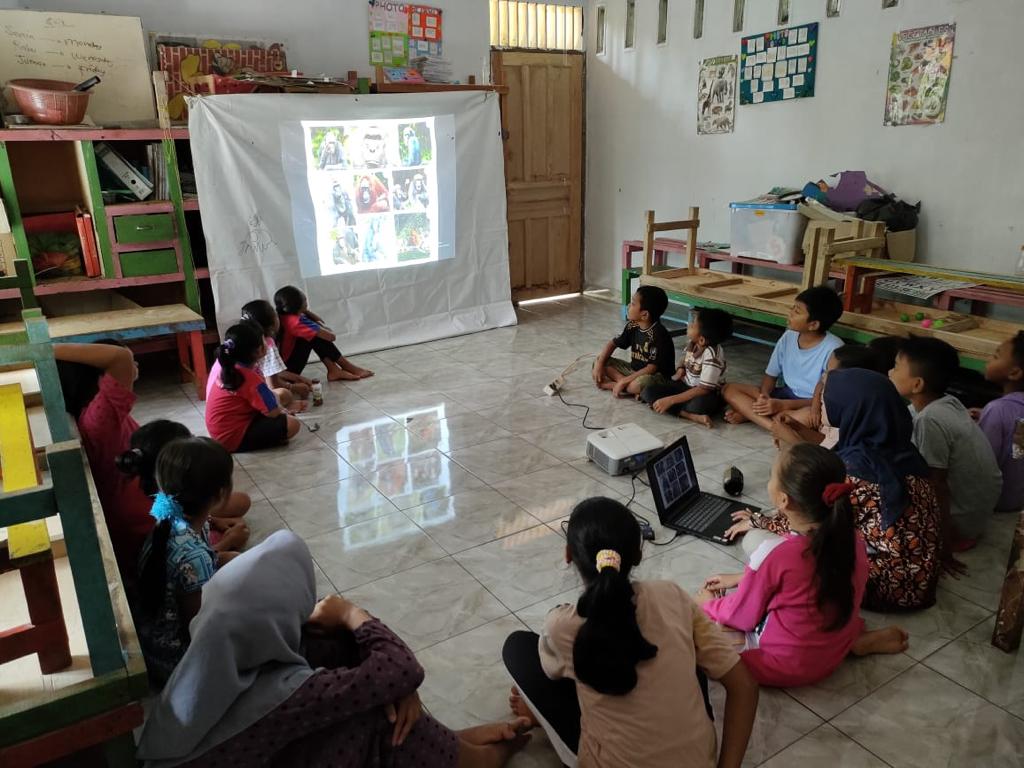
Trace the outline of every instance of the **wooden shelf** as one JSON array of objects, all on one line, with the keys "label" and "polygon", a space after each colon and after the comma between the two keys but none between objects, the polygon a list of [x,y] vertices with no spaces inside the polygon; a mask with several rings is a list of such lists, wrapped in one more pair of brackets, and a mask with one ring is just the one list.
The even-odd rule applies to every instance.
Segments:
[{"label": "wooden shelf", "polygon": [[182,208],[186,211],[199,211],[200,207],[198,198],[194,196],[183,198]]},{"label": "wooden shelf", "polygon": [[174,212],[174,203],[169,200],[150,200],[133,202],[108,204],[104,206],[107,214],[112,216],[169,212]]},{"label": "wooden shelf", "polygon": [[158,128],[109,128],[82,129],[40,126],[32,128],[0,129],[0,141],[158,141],[165,138],[180,139],[188,139],[188,129],[184,127],[175,127],[166,131]]},{"label": "wooden shelf", "polygon": [[[122,278],[93,278],[81,277],[61,278],[37,283],[34,290],[35,295],[51,295],[63,293],[83,292],[107,289],[145,285],[180,282],[184,280],[183,273]],[[19,298],[20,294],[17,289],[5,289],[0,291],[0,300]]]},{"label": "wooden shelf", "polygon": [[195,268],[195,277],[198,279],[210,279],[210,270],[207,268]]}]

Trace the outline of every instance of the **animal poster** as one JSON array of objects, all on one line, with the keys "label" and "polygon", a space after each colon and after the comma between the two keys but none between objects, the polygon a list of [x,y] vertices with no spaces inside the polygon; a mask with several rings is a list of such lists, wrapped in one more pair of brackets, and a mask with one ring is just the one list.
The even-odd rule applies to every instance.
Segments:
[{"label": "animal poster", "polygon": [[412,119],[358,120],[339,122],[303,122],[306,141],[308,183],[315,211],[318,252],[324,274],[382,268],[433,261],[438,258],[437,236],[438,202],[434,117]]},{"label": "animal poster", "polygon": [[374,66],[407,67],[410,59],[424,56],[439,57],[442,53],[442,10],[432,7],[385,0],[369,0],[369,63]]},{"label": "animal poster", "polygon": [[697,134],[720,134],[733,132],[735,120],[735,94],[737,74],[737,57],[733,55],[706,59],[701,62],[698,85]]},{"label": "animal poster", "polygon": [[745,37],[741,41],[739,72],[740,78],[740,103],[744,105],[809,97],[814,97],[816,67],[818,56],[818,22]]},{"label": "animal poster", "polygon": [[955,24],[945,24],[897,32],[893,37],[885,104],[884,125],[891,126],[932,124],[944,122],[952,62],[955,36]]}]

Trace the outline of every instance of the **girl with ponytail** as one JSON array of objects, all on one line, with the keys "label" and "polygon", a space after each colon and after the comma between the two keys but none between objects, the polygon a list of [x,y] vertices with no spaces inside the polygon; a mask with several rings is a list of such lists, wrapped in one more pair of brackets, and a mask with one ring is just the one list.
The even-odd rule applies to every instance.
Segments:
[{"label": "girl with ponytail", "polygon": [[140,554],[136,621],[147,668],[154,683],[162,687],[189,645],[188,624],[200,609],[202,587],[213,575],[215,568],[236,556],[237,552],[215,552],[209,541],[209,514],[223,505],[232,493],[233,458],[223,447],[209,438],[183,437],[171,441],[162,448],[156,461],[155,476],[158,487],[150,513],[156,523]]},{"label": "girl with ponytail", "polygon": [[[116,457],[116,466],[125,476],[135,479],[138,489],[151,501],[159,491],[156,479],[156,466],[158,457],[162,449],[173,440],[193,436],[187,427],[175,421],[159,419],[147,423],[134,431],[131,436],[129,449]],[[251,507],[251,496],[242,492],[232,492],[222,505],[210,514],[211,531],[210,540],[216,551],[240,551],[248,540],[250,531],[241,519]],[[152,528],[152,518],[147,513],[147,517]]]},{"label": "girl with ponytail", "polygon": [[[566,562],[575,566],[583,582],[583,592],[575,605],[556,606],[547,616],[542,634],[515,632],[505,641],[504,661],[516,684],[510,700],[514,713],[545,729],[563,764],[586,766],[672,768],[681,764],[703,768],[741,765],[756,711],[757,685],[722,632],[703,613],[694,600],[677,584],[666,581],[632,582],[630,575],[641,559],[641,530],[633,514],[618,501],[597,497],[579,502],[566,525]],[[727,692],[721,753],[716,749],[716,738],[702,679],[703,673],[722,682]]]},{"label": "girl with ponytail", "polygon": [[249,322],[243,322],[229,327],[217,352],[217,359],[211,370],[207,387],[205,422],[210,435],[232,453],[253,451],[284,444],[300,432],[301,423],[285,412],[262,376],[253,366],[267,353],[259,326]]},{"label": "girl with ponytail", "polygon": [[768,486],[769,496],[779,512],[788,522],[789,534],[764,541],[753,553],[744,573],[711,576],[697,596],[709,618],[747,635],[743,658],[760,684],[781,687],[811,685],[830,675],[847,654],[898,653],[908,648],[907,633],[896,626],[868,632],[858,612],[866,589],[869,567],[865,544],[855,527],[850,495],[854,485],[847,482],[846,467],[837,455],[817,445],[799,443],[781,451],[772,470]]}]

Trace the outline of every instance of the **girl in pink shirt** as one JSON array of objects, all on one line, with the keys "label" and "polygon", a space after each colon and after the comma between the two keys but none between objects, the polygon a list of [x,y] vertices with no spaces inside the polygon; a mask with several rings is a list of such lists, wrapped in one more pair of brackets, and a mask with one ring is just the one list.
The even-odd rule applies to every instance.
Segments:
[{"label": "girl in pink shirt", "polygon": [[253,367],[266,352],[261,332],[255,324],[244,322],[228,328],[224,335],[224,340],[218,349],[217,360],[211,370],[207,387],[205,422],[210,435],[232,453],[253,451],[284,444],[300,432],[301,422],[285,413],[264,379]]},{"label": "girl in pink shirt", "polygon": [[711,576],[696,597],[710,619],[747,634],[743,660],[761,685],[787,687],[813,684],[831,674],[847,654],[897,653],[907,649],[907,633],[896,626],[868,632],[859,614],[869,572],[865,543],[855,529],[844,463],[837,455],[816,445],[801,442],[782,451],[773,467],[768,487],[772,501],[789,522],[790,534],[764,542],[752,555],[744,573]]}]

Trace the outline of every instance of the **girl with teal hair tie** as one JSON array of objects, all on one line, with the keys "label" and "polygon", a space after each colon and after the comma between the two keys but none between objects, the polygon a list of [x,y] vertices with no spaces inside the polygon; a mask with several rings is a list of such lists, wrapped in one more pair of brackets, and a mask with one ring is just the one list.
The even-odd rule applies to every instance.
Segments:
[{"label": "girl with teal hair tie", "polygon": [[157,524],[143,546],[138,569],[140,574],[136,621],[147,667],[154,684],[162,687],[189,645],[189,623],[199,610],[203,588],[213,575],[216,568],[236,556],[237,552],[216,552],[209,542],[210,514],[218,509],[232,493],[233,458],[222,446],[209,438],[188,437],[172,440],[162,448],[157,459],[155,476],[158,487],[150,512]]}]

